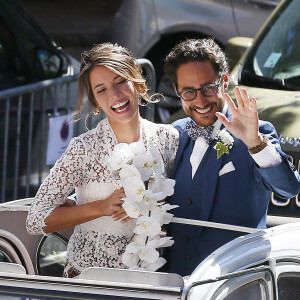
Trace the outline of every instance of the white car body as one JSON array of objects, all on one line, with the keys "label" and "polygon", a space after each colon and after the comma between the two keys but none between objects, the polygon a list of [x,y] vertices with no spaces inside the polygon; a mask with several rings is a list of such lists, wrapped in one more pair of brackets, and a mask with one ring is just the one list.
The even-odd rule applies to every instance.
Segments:
[{"label": "white car body", "polygon": [[122,299],[199,299],[231,300],[240,299],[279,299],[297,299],[290,296],[300,294],[300,224],[299,219],[284,219],[295,223],[280,225],[240,237],[226,244],[215,251],[202,262],[189,277],[183,278],[177,274],[154,272],[99,268],[89,268],[83,271],[78,279],[63,278],[45,273],[48,267],[60,263],[65,250],[58,252],[58,245],[52,244],[54,248],[46,250],[52,254],[41,258],[42,254],[45,250],[45,244],[54,237],[66,242],[73,230],[56,233],[49,236],[30,236],[25,230],[25,220],[32,199],[25,199],[10,202],[0,205],[0,257],[10,257],[11,261],[0,262],[0,297],[9,296],[13,299],[22,299],[26,297],[37,299],[99,299],[117,298]]}]

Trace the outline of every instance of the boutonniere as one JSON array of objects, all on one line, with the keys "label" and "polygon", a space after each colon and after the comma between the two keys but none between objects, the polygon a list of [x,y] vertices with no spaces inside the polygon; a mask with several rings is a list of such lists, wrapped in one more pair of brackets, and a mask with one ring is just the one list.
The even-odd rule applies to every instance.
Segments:
[{"label": "boutonniere", "polygon": [[229,154],[229,150],[233,147],[234,139],[226,129],[223,129],[218,131],[215,140],[216,138],[217,142],[214,148],[217,152],[217,159],[219,159],[224,153]]}]

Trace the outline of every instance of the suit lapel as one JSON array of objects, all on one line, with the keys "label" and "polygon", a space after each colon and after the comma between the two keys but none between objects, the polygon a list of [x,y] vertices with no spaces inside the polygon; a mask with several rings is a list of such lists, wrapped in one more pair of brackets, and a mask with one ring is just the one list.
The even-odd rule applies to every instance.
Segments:
[{"label": "suit lapel", "polygon": [[175,178],[175,175],[180,162],[187,146],[190,138],[187,133],[186,131],[182,131],[180,138],[178,149],[175,160],[173,171],[172,178]]}]

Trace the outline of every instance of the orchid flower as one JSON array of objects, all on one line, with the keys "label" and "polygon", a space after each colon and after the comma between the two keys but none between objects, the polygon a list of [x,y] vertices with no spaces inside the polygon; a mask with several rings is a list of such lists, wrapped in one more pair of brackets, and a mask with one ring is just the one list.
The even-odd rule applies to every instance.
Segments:
[{"label": "orchid flower", "polygon": [[154,170],[157,170],[159,168],[161,171],[161,173],[164,173],[164,165],[162,157],[157,151],[156,147],[152,146],[150,148],[150,152],[153,158],[153,161],[152,166]]},{"label": "orchid flower", "polygon": [[138,255],[130,253],[125,253],[127,252],[123,253],[122,258],[122,263],[128,267],[131,268],[136,268],[138,267],[138,263],[140,259]]},{"label": "orchid flower", "polygon": [[164,199],[165,198],[163,193],[161,192],[154,193],[150,190],[152,189],[149,189],[145,191],[143,200],[144,200],[147,205],[151,205],[152,203],[156,203],[155,204],[159,201]]},{"label": "orchid flower", "polygon": [[123,202],[122,206],[126,213],[130,218],[138,218],[140,216],[141,212],[138,204],[134,202],[132,202],[126,198],[123,198],[124,202]]},{"label": "orchid flower", "polygon": [[125,180],[128,177],[136,177],[141,178],[140,172],[139,172],[137,168],[132,165],[124,164],[126,165],[123,165],[119,172],[119,175],[121,180]]},{"label": "orchid flower", "polygon": [[145,192],[145,186],[143,181],[138,177],[128,177],[123,180],[122,181],[122,185],[124,188],[125,193],[127,198],[131,200],[133,202],[139,202],[143,199]]},{"label": "orchid flower", "polygon": [[153,263],[148,263],[145,261],[142,262],[141,267],[141,268],[146,270],[149,271],[155,272],[155,271],[163,266],[166,262],[166,260],[164,258],[160,257]]},{"label": "orchid flower", "polygon": [[146,149],[143,143],[141,142],[134,142],[128,145],[130,151],[133,155],[134,157],[140,155],[144,155],[146,153]]},{"label": "orchid flower", "polygon": [[149,263],[153,263],[157,260],[159,256],[159,252],[153,246],[154,244],[149,243],[146,245],[139,245],[134,242],[131,242],[131,243],[127,245],[125,253],[130,254],[138,254],[140,260],[145,261]]},{"label": "orchid flower", "polygon": [[145,261],[149,263],[153,263],[157,261],[159,257],[159,252],[154,248],[145,246],[145,247],[138,252],[139,256],[139,258],[143,261]]},{"label": "orchid flower", "polygon": [[159,206],[155,206],[151,207],[151,217],[155,219],[159,222],[161,226],[164,224],[168,224],[170,223],[173,216],[173,214],[167,213],[167,208],[171,209],[179,206],[175,205],[172,206],[168,204],[165,205]]},{"label": "orchid flower", "polygon": [[160,176],[161,177],[155,176],[155,178],[149,182],[149,189],[150,189],[154,192],[158,192],[158,191],[163,193],[165,199],[167,196],[171,196],[174,192],[174,190],[175,180],[171,179],[165,179],[164,177]]},{"label": "orchid flower", "polygon": [[133,158],[133,164],[139,171],[141,175],[142,180],[144,181],[148,181],[153,174],[153,170],[152,166],[153,162],[153,158],[152,155],[148,154],[144,154],[142,155],[138,155]]},{"label": "orchid flower", "polygon": [[112,154],[108,159],[108,162],[112,170],[118,170],[128,163],[133,157],[133,155],[127,143],[121,143],[116,145]]},{"label": "orchid flower", "polygon": [[155,219],[150,217],[142,216],[137,219],[136,226],[133,232],[137,234],[145,235],[150,237],[153,236],[157,235],[161,230],[161,227],[159,222]]}]

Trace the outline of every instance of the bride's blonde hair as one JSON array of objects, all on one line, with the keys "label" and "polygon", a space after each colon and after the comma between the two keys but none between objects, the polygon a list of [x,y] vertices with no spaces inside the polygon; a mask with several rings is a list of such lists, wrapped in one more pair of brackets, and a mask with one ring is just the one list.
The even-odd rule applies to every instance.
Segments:
[{"label": "bride's blonde hair", "polygon": [[150,97],[147,92],[148,88],[145,80],[142,75],[142,69],[130,52],[125,48],[117,44],[107,43],[103,43],[95,46],[90,50],[82,53],[80,71],[80,75],[78,81],[78,108],[75,114],[77,116],[76,121],[80,120],[83,107],[83,102],[84,92],[86,92],[87,97],[93,110],[97,109],[97,103],[92,91],[90,84],[89,76],[92,69],[96,66],[103,66],[122,77],[132,82],[139,96],[142,97],[145,103],[150,103]]}]

